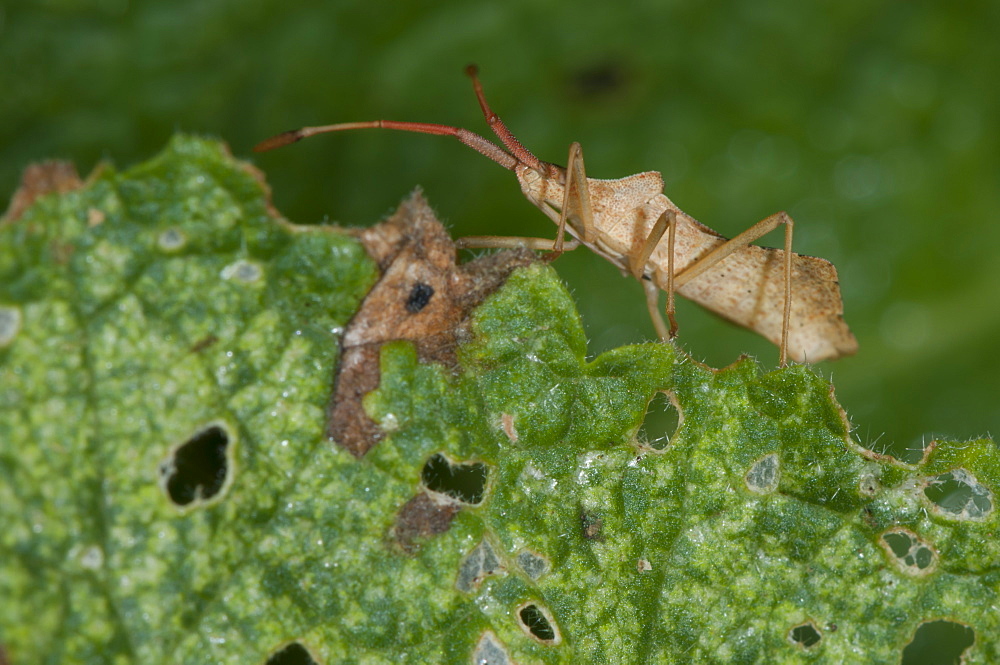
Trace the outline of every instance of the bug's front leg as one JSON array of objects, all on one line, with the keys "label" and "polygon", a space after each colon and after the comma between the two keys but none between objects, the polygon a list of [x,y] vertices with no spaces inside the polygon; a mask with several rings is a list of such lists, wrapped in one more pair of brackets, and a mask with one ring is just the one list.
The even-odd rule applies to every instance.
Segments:
[{"label": "bug's front leg", "polygon": [[582,242],[587,243],[593,243],[596,236],[596,232],[589,189],[582,152],[582,148],[579,143],[575,142],[570,145],[567,163],[563,198],[558,223],[558,233],[553,251],[557,253],[563,251],[563,241],[567,219],[569,215],[571,205],[576,204],[577,217],[582,227]]},{"label": "bug's front leg", "polygon": [[[472,249],[476,248],[495,249],[505,249],[524,248],[541,251],[547,251],[552,254],[553,241],[547,238],[510,236],[481,235],[483,236],[466,236],[455,240],[454,245],[459,249]],[[572,239],[563,244],[562,251],[571,251],[580,245],[579,241]],[[549,260],[548,254],[544,259]]]}]

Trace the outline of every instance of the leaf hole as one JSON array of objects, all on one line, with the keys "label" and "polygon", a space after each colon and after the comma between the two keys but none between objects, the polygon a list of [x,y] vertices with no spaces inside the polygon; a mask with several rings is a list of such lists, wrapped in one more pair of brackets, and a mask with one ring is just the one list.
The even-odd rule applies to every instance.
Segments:
[{"label": "leaf hole", "polygon": [[228,479],[229,464],[227,452],[231,438],[226,428],[217,423],[203,428],[174,450],[169,459],[160,464],[161,483],[171,500],[178,506],[186,506],[196,501],[206,501],[219,494]]},{"label": "leaf hole", "polygon": [[882,538],[890,548],[894,556],[900,558],[907,555],[911,548],[911,544],[913,540],[908,534],[895,532],[884,534]]},{"label": "leaf hole", "polygon": [[910,575],[925,575],[933,571],[936,564],[937,554],[933,548],[914,533],[906,529],[896,528],[882,534],[881,539],[883,548],[890,556],[891,561],[903,572]]},{"label": "leaf hole", "polygon": [[485,494],[488,475],[488,466],[484,463],[477,462],[469,463],[453,463],[443,454],[439,453],[432,456],[425,464],[421,472],[421,479],[424,485],[431,491],[446,495],[464,503],[475,505],[481,504]]},{"label": "leaf hole", "polygon": [[983,485],[968,471],[962,468],[957,468],[925,480],[924,494],[929,501],[934,504],[934,511],[945,517],[960,520],[983,521],[993,509],[993,500],[991,491]]},{"label": "leaf hole", "polygon": [[546,608],[534,603],[527,603],[520,608],[518,612],[519,623],[524,631],[530,636],[547,645],[554,645],[559,643],[560,635],[553,619]]},{"label": "leaf hole", "polygon": [[298,642],[291,642],[273,653],[266,662],[265,665],[318,665],[318,662],[304,646]]},{"label": "leaf hole", "polygon": [[683,421],[683,416],[675,396],[671,391],[657,391],[648,403],[644,420],[638,431],[637,436],[640,445],[655,450],[664,450],[669,444]]},{"label": "leaf hole", "polygon": [[917,629],[912,640],[903,650],[901,665],[956,665],[961,662],[963,654],[975,641],[975,631],[970,627],[961,623],[945,620],[923,622]]},{"label": "leaf hole", "polygon": [[789,633],[789,639],[794,643],[803,648],[808,649],[813,647],[821,641],[822,635],[816,626],[811,621],[793,627]]}]

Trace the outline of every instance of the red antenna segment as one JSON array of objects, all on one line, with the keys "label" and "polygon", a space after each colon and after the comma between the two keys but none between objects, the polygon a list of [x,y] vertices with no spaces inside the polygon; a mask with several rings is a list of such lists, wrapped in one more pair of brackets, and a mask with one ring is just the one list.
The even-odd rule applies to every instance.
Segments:
[{"label": "red antenna segment", "polygon": [[511,152],[507,152],[494,143],[478,134],[465,129],[441,124],[381,120],[344,123],[303,128],[282,133],[265,140],[255,146],[253,151],[260,152],[270,150],[319,134],[338,131],[372,128],[390,129],[411,132],[452,136],[510,171],[522,164],[543,172],[542,163],[516,139],[497,114],[492,111],[485,98],[475,65],[469,65],[465,71],[472,79],[475,92],[487,123],[500,140]]}]

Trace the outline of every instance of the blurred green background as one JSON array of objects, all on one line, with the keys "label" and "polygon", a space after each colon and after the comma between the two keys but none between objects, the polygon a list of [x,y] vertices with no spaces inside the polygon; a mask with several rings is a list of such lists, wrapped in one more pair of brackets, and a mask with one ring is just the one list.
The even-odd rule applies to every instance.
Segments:
[{"label": "blurred green background", "polygon": [[[9,197],[25,164],[48,157],[72,158],[84,173],[105,158],[123,167],[152,156],[175,130],[220,136],[243,158],[257,141],[282,130],[310,124],[379,118],[440,122],[486,131],[462,67],[477,62],[491,103],[530,150],[545,160],[563,164],[570,141],[582,142],[590,176],[612,178],[647,170],[662,171],[670,198],[695,217],[729,236],[782,208],[796,218],[796,251],[830,258],[839,268],[848,319],[861,344],[858,356],[817,367],[833,379],[863,443],[898,450],[920,447],[926,435],[964,439],[1000,431],[1000,150],[997,121],[1000,116],[1000,5],[992,0],[952,3],[866,1],[592,2],[303,2],[252,0],[51,0],[0,4],[0,191]],[[553,225],[522,198],[512,175],[450,139],[389,132],[359,132],[322,137],[253,158],[272,182],[276,206],[293,221],[371,225],[418,184],[456,234],[551,235]],[[639,285],[581,249],[554,264],[574,290],[594,352],[653,336]],[[745,351],[774,367],[778,350],[756,337],[682,302],[681,343],[697,358],[722,367]],[[780,230],[764,244],[781,245]]]}]

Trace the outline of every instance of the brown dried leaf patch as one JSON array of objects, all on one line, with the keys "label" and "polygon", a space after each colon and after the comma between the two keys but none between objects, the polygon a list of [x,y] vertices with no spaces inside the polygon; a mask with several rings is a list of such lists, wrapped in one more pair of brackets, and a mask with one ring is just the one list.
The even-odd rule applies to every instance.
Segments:
[{"label": "brown dried leaf patch", "polygon": [[420,361],[440,363],[454,370],[458,369],[456,347],[471,336],[469,316],[472,310],[502,285],[513,270],[535,261],[534,255],[526,250],[507,251],[486,256],[457,266],[455,245],[418,190],[402,203],[390,219],[358,234],[368,253],[377,263],[382,276],[366,297],[347,327],[342,340],[342,353],[328,414],[327,435],[359,459],[378,443],[384,433],[365,413],[361,402],[365,394],[379,386],[379,350],[389,341],[406,340],[413,342]]},{"label": "brown dried leaf patch", "polygon": [[12,222],[18,219],[39,197],[51,193],[65,193],[81,188],[83,184],[73,163],[65,160],[48,160],[27,166],[22,174],[21,182],[11,199],[9,206],[1,221]]},{"label": "brown dried leaf patch", "polygon": [[392,532],[393,541],[407,554],[415,554],[421,541],[447,531],[461,507],[458,503],[440,494],[422,491],[409,500],[399,511]]}]

